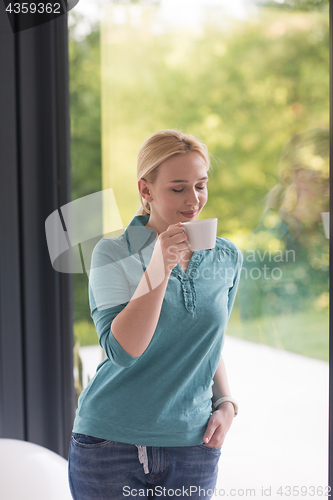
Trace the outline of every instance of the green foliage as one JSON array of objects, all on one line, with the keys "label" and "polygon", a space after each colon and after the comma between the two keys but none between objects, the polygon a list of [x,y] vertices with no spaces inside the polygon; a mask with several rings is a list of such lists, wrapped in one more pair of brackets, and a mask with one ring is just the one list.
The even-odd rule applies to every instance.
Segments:
[{"label": "green foliage", "polygon": [[329,0],[270,0],[268,1],[262,1],[257,4],[263,7],[272,7],[284,10],[295,11],[316,11],[314,10],[323,11],[328,11],[329,4]]},{"label": "green foliage", "polygon": [[[197,33],[170,28],[155,35],[150,28],[154,12],[148,9],[139,27],[129,24],[107,26],[107,41],[102,39],[103,49],[107,53],[104,84],[107,98],[103,102],[103,113],[111,117],[109,132],[102,139],[111,143],[114,189],[117,201],[120,194],[131,214],[136,191],[136,152],[141,144],[150,134],[165,128],[176,128],[196,135],[208,144],[212,159],[209,187],[209,200],[201,218],[218,217],[218,234],[236,242],[255,228],[262,214],[265,195],[278,181],[278,162],[283,145],[292,135],[305,129],[328,126],[329,64],[329,37],[327,13],[319,11],[324,2],[317,1],[286,0],[283,4],[268,1],[257,17],[227,25],[219,9],[208,12],[203,30]],[[101,190],[101,169],[100,42],[97,28],[82,41],[70,40],[72,143],[72,173],[73,199]],[[325,359],[327,351],[327,323],[323,313],[313,314],[308,311],[279,326],[287,332],[280,340],[283,348]],[[75,316],[78,334],[89,343],[93,337],[87,295],[87,279],[85,275],[75,275]],[[263,338],[255,323],[238,329],[236,335],[274,345],[267,332]],[[271,318],[261,318],[263,331],[269,332]],[[322,332],[311,337],[313,331]]]},{"label": "green foliage", "polygon": [[88,321],[82,320],[84,321],[76,321],[74,325],[74,337],[75,341],[80,340],[80,347],[85,346],[98,345],[98,336],[96,332],[95,327],[92,320]]},{"label": "green foliage", "polygon": [[293,315],[270,316],[255,318],[243,324],[240,320],[237,308],[234,308],[227,329],[227,334],[234,337],[253,342],[266,345],[310,357],[328,361],[329,355],[328,344],[329,340],[328,327],[328,311],[318,311],[308,310],[304,305],[304,311]]},{"label": "green foliage", "polygon": [[90,34],[81,41],[76,40],[73,36],[76,27],[75,23],[70,30],[69,35],[70,98],[71,134],[71,158],[72,200],[101,190],[101,95],[99,30],[96,26]]},{"label": "green foliage", "polygon": [[[71,28],[69,34],[70,97],[71,135],[71,168],[72,200],[76,199],[102,190],[101,177],[101,100],[99,28],[95,27],[90,34],[80,41],[76,40],[73,35],[75,31],[76,23]],[[88,282],[86,274],[73,274],[74,300],[74,322],[83,319],[90,320],[90,313],[88,299]],[[78,22],[80,18],[76,16]]]}]

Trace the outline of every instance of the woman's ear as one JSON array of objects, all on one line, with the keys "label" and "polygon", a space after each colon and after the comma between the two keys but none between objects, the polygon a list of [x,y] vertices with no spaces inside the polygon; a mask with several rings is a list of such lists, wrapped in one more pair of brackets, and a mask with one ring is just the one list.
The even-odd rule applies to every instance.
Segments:
[{"label": "woman's ear", "polygon": [[144,199],[149,203],[153,200],[149,186],[149,184],[143,179],[139,179],[138,184],[138,186],[139,192],[143,199]]}]

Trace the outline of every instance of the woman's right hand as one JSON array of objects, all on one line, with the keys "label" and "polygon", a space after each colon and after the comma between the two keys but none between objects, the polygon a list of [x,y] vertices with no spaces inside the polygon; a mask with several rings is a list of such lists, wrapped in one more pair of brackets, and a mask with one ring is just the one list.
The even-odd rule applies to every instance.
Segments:
[{"label": "woman's right hand", "polygon": [[182,223],[180,221],[179,223],[170,225],[167,230],[159,234],[157,241],[155,245],[151,260],[152,265],[157,264],[160,266],[164,265],[164,270],[167,275],[170,275],[173,268],[180,262],[181,254],[184,251],[189,251],[190,249],[187,239],[187,236],[182,227]]}]

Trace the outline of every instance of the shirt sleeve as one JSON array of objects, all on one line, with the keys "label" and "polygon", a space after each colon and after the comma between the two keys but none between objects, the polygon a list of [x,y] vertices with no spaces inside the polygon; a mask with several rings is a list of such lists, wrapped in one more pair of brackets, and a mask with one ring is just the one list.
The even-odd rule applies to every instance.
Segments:
[{"label": "shirt sleeve", "polygon": [[228,297],[228,320],[229,318],[232,310],[236,295],[240,279],[243,260],[243,257],[241,252],[237,247],[237,258],[235,272],[234,278],[232,287],[229,288]]},{"label": "shirt sleeve", "polygon": [[111,240],[103,239],[96,246],[92,255],[92,262],[89,277],[89,299],[91,314],[99,339],[99,343],[104,350],[108,358],[116,365],[122,367],[129,367],[137,361],[138,357],[134,357],[125,351],[113,335],[111,331],[111,324],[114,319],[125,307],[128,303],[131,297],[129,284],[126,278],[125,270],[122,266],[122,261],[127,258],[122,249],[117,248]]}]

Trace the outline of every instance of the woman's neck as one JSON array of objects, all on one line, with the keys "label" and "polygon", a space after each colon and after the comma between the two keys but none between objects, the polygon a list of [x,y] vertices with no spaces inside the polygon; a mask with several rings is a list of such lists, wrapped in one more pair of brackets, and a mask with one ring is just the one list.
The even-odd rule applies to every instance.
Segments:
[{"label": "woman's neck", "polygon": [[160,220],[156,220],[151,214],[150,217],[145,227],[153,229],[159,234],[167,230],[168,226],[169,227],[166,221]]}]

